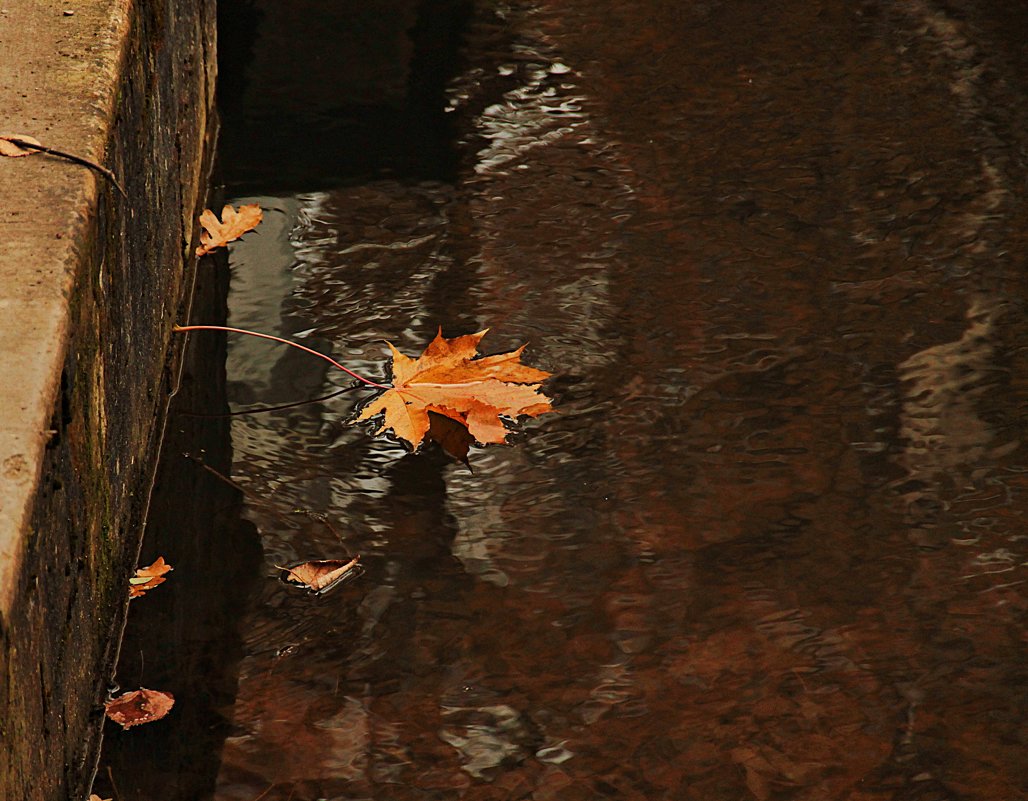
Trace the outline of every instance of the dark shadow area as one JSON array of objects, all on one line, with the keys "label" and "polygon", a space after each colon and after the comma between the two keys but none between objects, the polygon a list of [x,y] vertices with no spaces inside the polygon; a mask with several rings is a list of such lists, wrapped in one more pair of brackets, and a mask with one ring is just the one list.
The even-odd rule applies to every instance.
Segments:
[{"label": "dark shadow area", "polygon": [[[472,7],[466,0],[388,0],[384,3],[342,4],[321,0],[283,4],[253,0],[223,0],[219,4],[219,106],[222,123],[217,178],[233,193],[307,191],[385,177],[403,181],[454,180],[457,168],[451,117],[445,110],[445,87],[457,70],[463,29]],[[238,688],[246,612],[259,590],[264,561],[259,534],[253,524],[241,518],[243,494],[202,466],[199,460],[226,477],[232,473],[231,419],[226,394],[226,339],[218,333],[190,336],[181,390],[174,399],[139,564],[148,565],[161,555],[174,569],[165,583],[132,602],[116,676],[120,692],[145,687],[172,693],[176,703],[166,722],[125,730],[108,721],[94,792],[121,800],[195,801],[213,795]],[[191,321],[222,324],[226,321],[229,272],[225,258],[201,272]],[[430,471],[439,484],[439,470]]]},{"label": "dark shadow area", "polygon": [[[201,454],[207,464],[227,474],[232,462],[228,417],[218,416],[228,411],[225,395],[225,338],[219,334],[190,337],[180,392],[174,398],[139,563],[148,566],[160,555],[174,568],[163,585],[132,601],[116,676],[121,692],[144,687],[170,692],[175,698],[174,725],[152,725],[124,731],[108,720],[95,791],[103,797],[192,801],[212,792],[227,727],[219,709],[230,708],[236,692],[238,662],[242,654],[237,620],[259,574],[263,556],[255,527],[239,517],[243,495],[184,454]],[[228,273],[225,262],[200,271],[193,313],[204,320],[225,320]]]},{"label": "dark shadow area", "polygon": [[219,3],[219,103],[223,124],[220,146],[223,181],[238,195],[251,190],[270,194],[297,189],[307,191],[385,176],[411,180],[452,180],[456,170],[452,116],[446,113],[444,92],[459,65],[462,34],[473,5],[467,0],[386,0],[382,2],[337,3],[330,0],[307,0],[286,4],[256,0],[225,0]]}]

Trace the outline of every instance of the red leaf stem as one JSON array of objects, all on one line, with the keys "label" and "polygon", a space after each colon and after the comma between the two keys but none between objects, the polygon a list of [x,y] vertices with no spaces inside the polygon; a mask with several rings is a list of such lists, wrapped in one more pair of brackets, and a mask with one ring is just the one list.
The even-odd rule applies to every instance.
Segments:
[{"label": "red leaf stem", "polygon": [[379,384],[364,377],[337,362],[330,357],[305,346],[276,336],[238,328],[214,325],[201,325],[181,326],[175,325],[172,330],[176,332],[184,332],[204,330],[210,330],[223,331],[242,334],[270,340],[293,347],[306,352],[324,360],[353,377],[366,384],[381,389],[391,389],[388,385]]}]

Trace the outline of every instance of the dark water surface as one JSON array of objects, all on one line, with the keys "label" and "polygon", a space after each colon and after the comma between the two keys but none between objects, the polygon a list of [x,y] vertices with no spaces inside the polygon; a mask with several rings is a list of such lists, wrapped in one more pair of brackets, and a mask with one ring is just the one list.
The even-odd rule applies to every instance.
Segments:
[{"label": "dark water surface", "polygon": [[[388,9],[313,2],[253,14],[230,83],[223,165],[233,202],[260,202],[267,216],[259,231],[232,247],[228,324],[295,338],[374,378],[386,376],[387,340],[413,356],[434,336],[492,328],[484,343],[492,353],[528,341],[527,361],[557,374],[548,387],[560,412],[525,424],[509,446],[472,450],[473,473],[433,452],[415,455],[346,421],[369,393],[355,389],[323,403],[212,421],[212,436],[169,446],[165,470],[205,481],[213,500],[199,516],[192,490],[174,489],[144,548],[177,566],[169,581],[136,604],[118,679],[174,691],[180,702],[166,722],[109,736],[103,763],[122,799],[382,799],[697,799],[1003,800],[1028,798],[1026,619],[1028,579],[1028,320],[1028,52],[1028,6],[975,2],[540,1],[492,7],[393,1]],[[225,372],[231,409],[291,402],[350,386],[348,377],[303,354],[250,339],[229,339]],[[360,553],[366,574],[318,598],[281,584],[275,564]],[[180,455],[203,447],[248,494],[243,498]]]}]

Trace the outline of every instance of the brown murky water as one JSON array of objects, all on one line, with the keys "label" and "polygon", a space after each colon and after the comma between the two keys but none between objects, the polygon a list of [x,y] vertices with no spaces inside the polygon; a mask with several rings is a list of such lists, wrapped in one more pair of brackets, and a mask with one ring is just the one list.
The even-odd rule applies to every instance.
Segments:
[{"label": "brown murky water", "polygon": [[[221,487],[179,452],[210,448],[249,496],[227,490],[187,521],[192,489],[164,489],[169,518],[155,523],[145,548],[177,565],[171,580],[135,606],[118,679],[175,691],[180,704],[164,723],[109,735],[100,777],[113,776],[120,798],[310,801],[317,799],[759,799],[1028,799],[1026,620],[1028,577],[1028,460],[1025,453],[1028,233],[1028,8],[976,2],[601,2],[532,0],[523,6],[449,10],[464,29],[463,62],[438,88],[428,113],[402,99],[414,79],[403,71],[405,33],[440,9],[403,10],[394,59],[380,66],[354,45],[337,60],[364,66],[383,100],[363,97],[344,80],[296,91],[272,45],[297,31],[270,11],[257,18],[246,103],[253,133],[286,104],[260,81],[278,70],[301,122],[313,123],[332,102],[307,95],[340,86],[353,114],[378,102],[401,145],[346,133],[346,113],[331,118],[339,147],[367,148],[319,170],[295,132],[276,180],[266,155],[247,164],[229,130],[226,167],[238,201],[260,201],[267,220],[232,250],[228,323],[295,338],[371,376],[385,376],[386,339],[414,355],[441,325],[447,336],[492,327],[485,343],[495,352],[529,340],[528,362],[558,374],[550,386],[560,412],[526,424],[510,446],[473,450],[473,473],[433,452],[415,455],[346,422],[367,393],[360,389],[308,406],[223,420],[181,417],[165,473]],[[248,339],[229,339],[225,375],[232,409],[304,400],[350,384],[307,356]],[[321,597],[308,597],[278,582],[275,564],[360,553],[366,574]],[[318,30],[356,30],[375,13],[350,10],[308,32],[317,55]]]}]

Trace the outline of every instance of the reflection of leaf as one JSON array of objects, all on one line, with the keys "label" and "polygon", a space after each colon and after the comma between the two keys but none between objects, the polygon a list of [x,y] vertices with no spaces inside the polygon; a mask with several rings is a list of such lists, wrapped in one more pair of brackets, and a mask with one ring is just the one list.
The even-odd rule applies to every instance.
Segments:
[{"label": "reflection of leaf", "polygon": [[5,134],[0,136],[0,155],[14,158],[28,156],[41,151],[29,148],[19,147],[19,141],[41,146],[40,142],[34,138],[26,135],[16,134]]},{"label": "reflection of leaf", "polygon": [[201,235],[201,244],[196,250],[196,256],[203,256],[217,248],[226,246],[230,242],[240,238],[243,234],[255,228],[262,221],[262,210],[258,204],[241,205],[238,211],[228,204],[222,209],[222,221],[218,220],[217,216],[210,210],[203,210],[199,220],[204,231]]},{"label": "reflection of leaf", "polygon": [[133,726],[158,720],[166,716],[175,703],[172,694],[166,692],[140,688],[139,690],[128,692],[106,703],[106,713],[109,718],[126,729]]},{"label": "reflection of leaf", "polygon": [[396,436],[415,447],[422,442],[431,425],[429,411],[449,418],[468,430],[471,437],[481,443],[503,443],[508,432],[500,417],[536,416],[552,410],[549,399],[540,392],[540,384],[551,374],[520,363],[524,346],[508,353],[476,358],[477,348],[486,331],[450,339],[443,338],[440,331],[418,359],[411,359],[390,346],[393,353],[393,387],[370,402],[357,418],[362,421],[384,412],[384,421],[379,430],[392,429]]},{"label": "reflection of leaf", "polygon": [[276,566],[283,571],[282,580],[290,584],[306,588],[317,594],[327,590],[345,578],[356,575],[355,569],[359,567],[359,555],[348,561],[336,560],[322,560],[310,561],[287,567]]},{"label": "reflection of leaf", "polygon": [[470,446],[475,441],[465,426],[453,419],[429,409],[428,413],[429,421],[428,436],[442,447],[445,452],[470,468],[468,457]]},{"label": "reflection of leaf", "polygon": [[147,567],[137,569],[135,575],[129,579],[130,585],[129,598],[140,597],[148,591],[167,580],[162,576],[174,569],[165,562],[163,557],[158,557],[154,563]]}]

